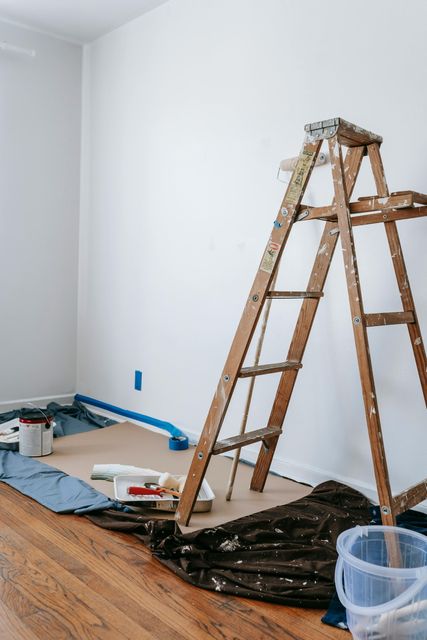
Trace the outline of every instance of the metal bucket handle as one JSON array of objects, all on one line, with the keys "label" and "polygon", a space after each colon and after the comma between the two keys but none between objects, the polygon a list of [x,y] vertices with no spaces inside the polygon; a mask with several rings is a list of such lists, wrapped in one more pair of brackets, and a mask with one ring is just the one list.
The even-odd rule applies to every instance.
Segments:
[{"label": "metal bucket handle", "polygon": [[33,403],[31,402],[29,402],[25,403],[34,408],[34,410],[35,410],[40,412],[46,420],[46,422],[45,426],[47,427],[51,427],[52,422],[52,418],[50,419],[42,409]]}]

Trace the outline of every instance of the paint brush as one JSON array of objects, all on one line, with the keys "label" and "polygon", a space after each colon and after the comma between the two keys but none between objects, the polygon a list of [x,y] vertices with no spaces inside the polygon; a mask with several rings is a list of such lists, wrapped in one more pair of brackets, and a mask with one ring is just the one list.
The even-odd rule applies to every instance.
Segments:
[{"label": "paint brush", "polygon": [[130,495],[138,495],[159,496],[163,496],[163,494],[171,495],[176,497],[180,497],[179,493],[172,490],[166,489],[162,487],[151,488],[147,487],[135,486],[129,486],[126,492]]}]

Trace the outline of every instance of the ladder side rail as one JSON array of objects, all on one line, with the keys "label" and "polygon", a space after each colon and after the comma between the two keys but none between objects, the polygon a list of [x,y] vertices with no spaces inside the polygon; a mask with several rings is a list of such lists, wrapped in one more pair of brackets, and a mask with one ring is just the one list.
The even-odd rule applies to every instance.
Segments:
[{"label": "ladder side rail", "polygon": [[[408,324],[408,331],[411,344],[426,405],[427,405],[427,358],[411,289],[399,236],[396,223],[395,221],[385,221],[384,224],[394,269],[404,311],[413,313],[414,319],[412,323]],[[378,144],[373,144],[368,146],[368,152],[373,172],[377,190],[380,197],[387,197],[389,192],[384,173],[382,160]]]},{"label": "ladder side rail", "polygon": [[384,524],[394,524],[395,520],[392,509],[393,503],[386,457],[383,439],[368,339],[364,316],[363,302],[349,207],[349,200],[343,178],[344,172],[341,146],[336,138],[330,138],[329,143],[333,181],[338,214],[338,220],[352,321],[367,424],[377,489],[379,497],[382,520]]},{"label": "ladder side rail", "polygon": [[[326,222],[307,287],[307,291],[315,291],[322,292],[325,284],[338,239],[338,228],[336,222]],[[287,357],[301,361],[305,351],[320,299],[312,298],[303,301]],[[290,370],[283,373],[280,379],[269,420],[268,426],[282,427],[299,370]],[[278,440],[277,438],[270,440],[261,446],[251,481],[251,489],[259,492],[263,491]],[[344,171],[347,189],[350,194],[353,192],[365,150],[363,146],[349,148],[346,155]]]},{"label": "ladder side rail", "polygon": [[185,486],[176,513],[176,519],[179,523],[187,525],[191,517],[192,511],[211,457],[213,449],[221,427],[245,357],[277,268],[297,211],[322,144],[322,140],[315,140],[310,136],[306,136],[303,147],[289,183],[247,301],[209,411],[199,442],[195,450]]}]

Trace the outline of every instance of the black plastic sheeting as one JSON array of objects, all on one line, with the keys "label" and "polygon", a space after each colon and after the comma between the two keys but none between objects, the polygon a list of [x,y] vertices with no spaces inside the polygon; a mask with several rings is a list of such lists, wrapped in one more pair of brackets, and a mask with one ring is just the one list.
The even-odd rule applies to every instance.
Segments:
[{"label": "black plastic sheeting", "polygon": [[359,524],[367,524],[371,518],[369,500],[355,490],[334,481],[328,481],[316,487],[311,494],[292,503],[276,507],[226,523],[220,526],[183,534],[174,520],[154,520],[151,516],[107,511],[87,516],[94,523],[105,528],[133,534],[149,546],[156,558],[180,577],[195,586],[219,592],[287,605],[311,608],[327,608],[334,591],[334,573],[337,556],[336,539],[341,532]]}]

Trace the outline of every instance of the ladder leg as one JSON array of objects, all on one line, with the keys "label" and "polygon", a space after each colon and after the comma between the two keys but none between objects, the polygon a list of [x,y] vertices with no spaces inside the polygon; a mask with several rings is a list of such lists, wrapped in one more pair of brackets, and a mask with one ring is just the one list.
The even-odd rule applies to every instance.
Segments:
[{"label": "ladder leg", "polygon": [[[325,283],[338,238],[337,222],[327,222],[322,235],[316,259],[307,286],[307,291],[322,291]],[[305,299],[302,305],[287,357],[298,361],[302,359],[320,299]],[[268,426],[282,426],[284,420],[297,376],[298,370],[288,370],[282,374],[278,387],[269,420]],[[259,492],[263,491],[277,444],[279,438],[272,438],[266,445],[262,444],[251,481],[251,489]],[[364,147],[353,147],[348,150],[345,161],[345,173],[347,190],[351,194],[357,178],[364,152]]]},{"label": "ladder leg", "polygon": [[407,324],[408,330],[423,393],[426,405],[427,405],[427,360],[420,327],[419,325],[405,264],[396,223],[392,221],[384,224],[392,258],[397,281],[401,296],[403,307],[405,311],[412,311],[414,318],[414,322]]},{"label": "ladder leg", "polygon": [[338,220],[349,298],[362,390],[376,482],[380,504],[382,520],[384,524],[393,524],[395,520],[392,509],[393,503],[383,439],[368,340],[365,321],[361,289],[349,209],[349,201],[343,178],[344,174],[341,146],[335,136],[328,141],[330,151]]},{"label": "ladder leg", "polygon": [[195,502],[208,465],[236,383],[266,298],[291,229],[294,219],[319,152],[323,140],[314,140],[307,136],[283,200],[246,304],[212,403],[198,444],[196,448],[176,514],[176,521],[187,526],[190,519]]},{"label": "ladder leg", "polygon": [[[414,322],[407,324],[411,344],[425,401],[427,406],[427,360],[424,346],[408,276],[396,223],[395,221],[390,221],[384,223],[396,277],[401,297],[403,309],[412,312],[414,317]],[[379,197],[385,197],[389,195],[388,189],[384,173],[379,147],[376,143],[368,146],[368,151]]]}]

